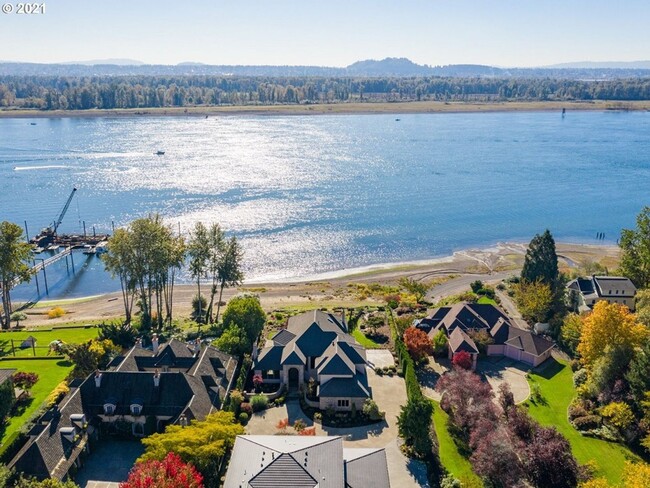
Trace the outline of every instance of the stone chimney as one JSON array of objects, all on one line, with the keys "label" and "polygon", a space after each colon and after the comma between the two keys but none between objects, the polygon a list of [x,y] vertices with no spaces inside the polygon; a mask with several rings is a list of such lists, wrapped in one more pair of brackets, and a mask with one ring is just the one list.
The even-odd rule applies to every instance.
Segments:
[{"label": "stone chimney", "polygon": [[96,388],[99,388],[101,385],[102,373],[98,370],[96,370],[94,379]]},{"label": "stone chimney", "polygon": [[158,369],[156,369],[153,379],[154,383],[154,387],[159,387],[160,379],[160,373]]},{"label": "stone chimney", "polygon": [[158,355],[159,349],[159,340],[157,334],[154,334],[152,337],[152,347],[154,356]]},{"label": "stone chimney", "polygon": [[187,417],[184,415],[186,414],[181,414],[179,419],[179,423],[181,427],[186,427],[188,424]]},{"label": "stone chimney", "polygon": [[141,348],[142,346],[142,339],[143,338],[139,337],[136,339],[135,346]]}]

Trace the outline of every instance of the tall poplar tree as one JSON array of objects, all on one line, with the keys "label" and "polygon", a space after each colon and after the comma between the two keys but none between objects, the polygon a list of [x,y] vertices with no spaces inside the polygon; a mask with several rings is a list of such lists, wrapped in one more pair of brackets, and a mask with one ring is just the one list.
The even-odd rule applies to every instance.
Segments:
[{"label": "tall poplar tree", "polygon": [[10,318],[12,311],[12,307],[10,291],[17,282],[19,283],[29,281],[31,276],[30,268],[26,262],[30,255],[31,246],[22,240],[22,228],[15,224],[4,220],[0,225],[0,289],[2,296],[2,314],[0,314],[0,324],[3,329],[8,329],[10,326]]},{"label": "tall poplar tree", "polygon": [[636,229],[623,229],[619,243],[621,250],[620,273],[628,278],[634,283],[637,288],[646,288],[650,287],[650,207],[646,206],[642,210],[637,217],[636,222],[637,224]]}]

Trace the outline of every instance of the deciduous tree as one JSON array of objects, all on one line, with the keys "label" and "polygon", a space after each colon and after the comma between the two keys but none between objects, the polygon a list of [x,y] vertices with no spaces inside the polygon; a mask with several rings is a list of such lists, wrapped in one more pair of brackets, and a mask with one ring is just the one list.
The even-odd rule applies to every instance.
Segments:
[{"label": "deciduous tree", "polygon": [[420,303],[430,288],[430,285],[426,283],[412,278],[405,277],[400,279],[399,284],[401,287],[416,297],[416,301]]},{"label": "deciduous tree", "polygon": [[408,327],[404,333],[403,339],[411,357],[416,361],[420,361],[433,353],[433,345],[427,334],[423,331],[415,327]]},{"label": "deciduous tree", "polygon": [[560,334],[560,339],[562,342],[571,353],[575,355],[577,351],[578,344],[580,343],[583,322],[580,316],[574,313],[571,313],[566,316],[561,327]]},{"label": "deciduous tree", "polygon": [[572,453],[568,440],[553,428],[537,426],[531,442],[525,446],[525,471],[533,486],[540,488],[574,488],[578,484],[580,472],[578,464]]},{"label": "deciduous tree", "polygon": [[137,463],[130,472],[127,480],[120,484],[120,488],[203,488],[203,476],[190,464],[184,463],[180,456],[170,451],[161,461],[157,460],[151,460]]},{"label": "deciduous tree", "polygon": [[553,308],[553,302],[554,298],[551,285],[538,279],[535,281],[522,280],[520,283],[513,285],[515,295],[514,297],[519,310],[524,318],[529,321],[534,323],[539,322],[545,322],[551,315]]},{"label": "deciduous tree", "polygon": [[457,367],[461,368],[465,370],[471,370],[473,365],[473,361],[472,357],[470,353],[466,351],[459,351],[453,355],[452,364]]},{"label": "deciduous tree", "polygon": [[595,304],[593,311],[584,317],[581,338],[577,349],[582,361],[588,369],[605,353],[607,348],[619,347],[632,351],[643,343],[649,334],[649,330],[637,321],[635,316],[624,306],[614,303],[610,304],[605,301],[600,301]]},{"label": "deciduous tree", "polygon": [[30,280],[31,274],[27,261],[30,256],[31,246],[22,240],[23,231],[21,227],[13,223],[6,221],[0,222],[0,290],[2,297],[2,312],[0,315],[0,324],[3,329],[7,329],[10,327],[12,310],[10,291],[14,286],[15,282],[22,283]]},{"label": "deciduous tree", "polygon": [[[217,272],[219,291],[219,296],[215,321],[218,322],[224,288],[234,286],[240,285],[244,277],[242,267],[243,251],[237,239],[233,235],[225,245],[223,252],[217,264]],[[209,309],[211,314],[212,298]],[[213,298],[215,289],[213,285]]]},{"label": "deciduous tree", "polygon": [[202,473],[209,485],[216,480],[220,460],[234,444],[236,436],[244,433],[244,429],[240,424],[236,423],[232,412],[219,411],[211,414],[203,421],[192,420],[188,426],[184,427],[177,425],[168,426],[162,434],[157,433],[143,439],[142,443],[145,447],[145,451],[138,461],[142,462],[150,460],[163,460],[169,452],[174,452],[179,455],[183,462],[192,464]]}]

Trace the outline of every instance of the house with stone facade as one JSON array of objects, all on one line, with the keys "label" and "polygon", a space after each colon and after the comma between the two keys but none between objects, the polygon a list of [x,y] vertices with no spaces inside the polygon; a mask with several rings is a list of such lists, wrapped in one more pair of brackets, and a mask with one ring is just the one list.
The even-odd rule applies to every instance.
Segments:
[{"label": "house with stone facade", "polygon": [[262,349],[258,349],[253,366],[254,373],[262,376],[264,383],[274,383],[291,391],[299,390],[312,379],[316,382],[319,409],[351,410],[353,404],[359,410],[367,398],[372,397],[366,372],[366,350],[349,334],[344,318],[315,309],[289,318],[287,327],[268,340]]}]

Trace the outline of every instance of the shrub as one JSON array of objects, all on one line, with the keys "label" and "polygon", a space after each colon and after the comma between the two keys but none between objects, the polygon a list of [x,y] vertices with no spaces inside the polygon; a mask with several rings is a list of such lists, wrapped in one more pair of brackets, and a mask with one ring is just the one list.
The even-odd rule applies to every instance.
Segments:
[{"label": "shrub", "polygon": [[588,374],[587,369],[583,368],[578,370],[573,374],[573,384],[575,388],[576,388],[586,383],[586,382],[588,378]]},{"label": "shrub", "polygon": [[322,413],[318,412],[315,412],[313,418],[314,422],[321,423],[322,423]]},{"label": "shrub", "polygon": [[136,330],[129,324],[114,324],[111,323],[107,324],[103,324],[99,325],[99,331],[98,338],[101,340],[108,339],[114,344],[124,348],[130,348],[136,343]]},{"label": "shrub", "polygon": [[276,423],[276,428],[279,430],[283,430],[283,431],[288,427],[289,423],[288,417],[283,419],[279,420],[277,424]]},{"label": "shrub", "polygon": [[623,430],[629,427],[635,419],[634,415],[629,405],[623,402],[613,402],[602,408],[601,413],[604,418],[607,418],[610,424],[619,429]]},{"label": "shrub", "polygon": [[49,319],[52,319],[62,317],[66,312],[63,308],[59,307],[55,307],[51,309],[50,309],[47,314]]},{"label": "shrub", "polygon": [[460,351],[454,354],[452,360],[452,364],[463,369],[467,370],[471,370],[473,365],[473,359],[469,352],[464,351]]},{"label": "shrub", "polygon": [[316,434],[316,427],[314,426],[312,427],[307,427],[298,432],[298,435],[305,436],[315,436]]},{"label": "shrub", "polygon": [[433,342],[433,349],[434,353],[437,357],[441,357],[447,354],[448,344],[448,339],[444,331],[440,330],[434,337]]},{"label": "shrub", "polygon": [[440,488],[462,488],[462,486],[461,481],[456,478],[452,475],[447,475],[442,479],[440,484]]},{"label": "shrub", "polygon": [[46,404],[48,408],[52,407],[60,402],[70,390],[66,381],[65,380],[60,383],[57,386],[48,396],[46,400]]},{"label": "shrub", "polygon": [[249,418],[248,414],[244,412],[241,412],[238,417],[239,421],[242,425],[244,425],[248,422]]},{"label": "shrub", "polygon": [[240,411],[248,414],[249,416],[252,415],[253,411],[251,404],[246,402],[242,402],[240,405]]},{"label": "shrub", "polygon": [[251,405],[253,411],[256,412],[263,410],[265,410],[268,406],[268,398],[264,395],[256,395],[251,398],[250,406]]},{"label": "shrub", "polygon": [[380,367],[375,367],[374,371],[378,376],[382,376],[384,373],[383,369]]},{"label": "shrub", "polygon": [[255,374],[252,379],[253,384],[257,392],[260,389],[263,383],[263,379],[261,375],[259,374]]},{"label": "shrub", "polygon": [[380,420],[385,418],[385,412],[381,412],[378,407],[375,401],[371,399],[366,399],[362,408],[363,414],[367,416],[371,420],[375,421]]},{"label": "shrub", "polygon": [[572,420],[579,417],[583,417],[591,414],[585,407],[582,402],[574,400],[569,406],[568,411],[569,419]]},{"label": "shrub", "polygon": [[586,415],[586,416],[575,418],[572,422],[577,430],[589,430],[597,428],[601,425],[601,417],[597,415]]},{"label": "shrub", "polygon": [[285,403],[286,399],[285,395],[281,395],[274,400],[274,404],[277,406],[283,405]]},{"label": "shrub", "polygon": [[25,389],[29,389],[38,381],[39,377],[37,373],[29,372],[16,372],[13,376],[13,381],[14,385],[20,388]]},{"label": "shrub", "polygon": [[307,427],[306,423],[301,419],[297,419],[294,423],[293,426],[294,430],[299,433]]},{"label": "shrub", "polygon": [[423,331],[415,327],[409,327],[404,333],[403,340],[406,347],[413,360],[419,361],[433,353],[433,345],[427,334]]},{"label": "shrub", "polygon": [[470,284],[471,291],[478,294],[479,290],[481,290],[483,287],[484,286],[482,281],[480,280],[476,280]]}]

